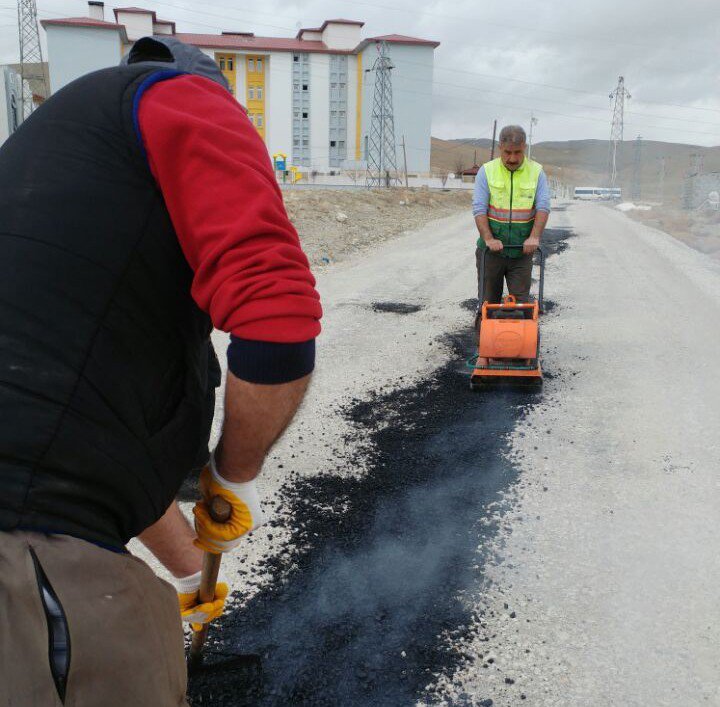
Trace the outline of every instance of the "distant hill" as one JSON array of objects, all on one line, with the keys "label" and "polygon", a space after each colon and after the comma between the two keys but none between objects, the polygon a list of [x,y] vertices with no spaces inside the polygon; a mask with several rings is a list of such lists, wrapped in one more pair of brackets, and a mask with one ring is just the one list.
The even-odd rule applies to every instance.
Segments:
[{"label": "distant hill", "polygon": [[[693,145],[643,140],[641,150],[641,198],[648,200],[660,200],[659,189],[660,157],[666,157],[665,196],[668,201],[679,203],[682,192],[682,182],[690,167],[692,153],[702,154],[705,172],[720,171],[720,147],[702,147]],[[596,186],[606,183],[609,157],[609,141],[600,140],[546,141],[533,146],[533,158],[542,163],[547,173],[562,180],[570,186]],[[480,165],[490,159],[491,140],[485,139],[467,139],[445,140],[432,138],[431,164],[433,172],[457,172],[460,166],[464,169],[472,166],[475,159]],[[631,195],[634,170],[635,141],[624,141],[619,158],[619,181],[627,198]]]}]

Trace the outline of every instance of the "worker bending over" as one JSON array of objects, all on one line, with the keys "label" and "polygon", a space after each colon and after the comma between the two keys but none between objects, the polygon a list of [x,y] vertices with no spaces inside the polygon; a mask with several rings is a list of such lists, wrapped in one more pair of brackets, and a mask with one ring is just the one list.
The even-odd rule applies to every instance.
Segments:
[{"label": "worker bending over", "polygon": [[[525,157],[527,135],[521,126],[506,126],[501,130],[499,140],[499,157],[482,165],[476,177],[473,202],[473,213],[479,234],[476,252],[476,263],[478,271],[478,290],[480,286],[480,273],[483,249],[489,249],[485,259],[484,292],[478,291],[479,310],[483,302],[498,303],[502,301],[504,279],[507,283],[508,291],[521,303],[529,300],[533,255],[539,246],[550,211],[550,196],[546,177],[541,165]],[[518,244],[523,248],[507,248]]]},{"label": "worker bending over", "polygon": [[[165,707],[185,705],[186,675],[178,593],[124,548],[137,535],[177,579],[184,617],[203,623],[221,613],[228,587],[221,586],[213,603],[197,605],[202,550],[227,552],[264,520],[254,482],[270,446],[286,428],[303,397],[313,365],[321,308],[308,262],[285,210],[265,146],[212,59],[168,36],[138,40],[123,65],[87,74],[57,92],[26,120],[0,149],[0,418],[0,608],[0,706]],[[200,484],[205,499],[220,494],[233,504],[229,524],[214,524],[203,501],[195,507],[195,531],[188,525],[173,499],[190,470],[207,462]],[[213,326],[231,334],[222,439],[208,463],[208,446],[218,368],[209,338]]]}]

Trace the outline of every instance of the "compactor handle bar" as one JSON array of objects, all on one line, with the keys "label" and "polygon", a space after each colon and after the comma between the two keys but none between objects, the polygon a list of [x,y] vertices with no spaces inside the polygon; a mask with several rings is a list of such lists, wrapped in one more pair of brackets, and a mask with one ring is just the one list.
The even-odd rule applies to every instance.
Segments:
[{"label": "compactor handle bar", "polygon": [[[544,313],[544,282],[545,260],[545,253],[540,245],[536,250],[540,257],[539,260],[540,271],[538,289],[538,297],[539,311]],[[481,261],[479,285],[480,307],[483,303],[485,274],[485,266],[486,256],[489,249],[487,246],[483,249]],[[502,249],[523,249],[523,244],[518,245],[504,245]]]}]

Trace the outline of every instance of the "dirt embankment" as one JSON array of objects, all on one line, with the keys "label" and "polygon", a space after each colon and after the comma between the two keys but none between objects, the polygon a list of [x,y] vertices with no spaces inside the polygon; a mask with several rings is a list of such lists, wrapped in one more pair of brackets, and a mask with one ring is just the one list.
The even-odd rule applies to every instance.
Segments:
[{"label": "dirt embankment", "polygon": [[657,206],[648,211],[634,210],[628,212],[629,216],[647,225],[663,231],[683,242],[687,245],[720,261],[720,211],[689,211]]},{"label": "dirt embankment", "polygon": [[472,225],[471,208],[471,192],[463,190],[443,191],[431,191],[427,188],[409,189],[385,189],[354,191],[330,190],[310,190],[284,191],[284,197],[287,211],[298,231],[306,253],[314,267],[340,261],[356,252],[366,250],[383,241],[409,230],[417,229],[432,220],[442,218],[464,210],[468,211],[468,224]]}]

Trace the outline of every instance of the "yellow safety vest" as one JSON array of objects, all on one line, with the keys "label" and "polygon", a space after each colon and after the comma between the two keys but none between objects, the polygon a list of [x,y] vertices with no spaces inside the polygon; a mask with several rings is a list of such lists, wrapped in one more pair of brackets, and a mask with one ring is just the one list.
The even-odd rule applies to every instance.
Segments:
[{"label": "yellow safety vest", "polygon": [[[526,158],[521,166],[513,172],[507,169],[499,157],[484,165],[490,195],[488,209],[489,224],[494,237],[502,241],[504,245],[521,245],[531,233],[535,217],[535,198],[539,176],[542,170],[542,165]],[[520,248],[504,249],[503,254],[507,257],[519,257],[523,254]]]}]

